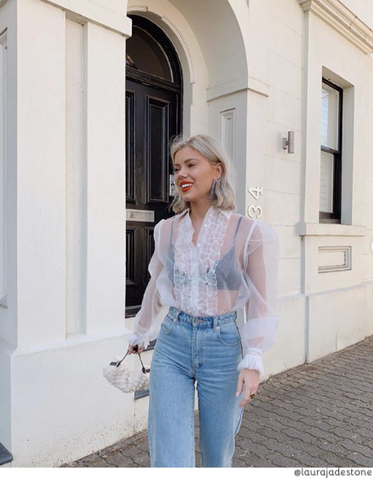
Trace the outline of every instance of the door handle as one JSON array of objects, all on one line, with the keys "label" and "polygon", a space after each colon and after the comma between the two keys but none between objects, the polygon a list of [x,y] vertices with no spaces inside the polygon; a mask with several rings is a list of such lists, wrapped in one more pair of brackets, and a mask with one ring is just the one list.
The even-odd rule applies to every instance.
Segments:
[{"label": "door handle", "polygon": [[168,176],[170,177],[169,186],[169,196],[175,196],[175,185],[174,176],[175,175],[171,174]]}]

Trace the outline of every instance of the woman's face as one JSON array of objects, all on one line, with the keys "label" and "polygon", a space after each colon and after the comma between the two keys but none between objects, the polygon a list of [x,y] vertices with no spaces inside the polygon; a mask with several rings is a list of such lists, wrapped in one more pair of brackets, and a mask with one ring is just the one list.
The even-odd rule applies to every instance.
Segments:
[{"label": "woman's face", "polygon": [[210,191],[213,180],[220,178],[222,170],[221,164],[213,165],[202,155],[197,151],[190,147],[184,147],[176,153],[174,160],[174,178],[175,184],[185,201],[195,202],[203,198],[207,198]]}]

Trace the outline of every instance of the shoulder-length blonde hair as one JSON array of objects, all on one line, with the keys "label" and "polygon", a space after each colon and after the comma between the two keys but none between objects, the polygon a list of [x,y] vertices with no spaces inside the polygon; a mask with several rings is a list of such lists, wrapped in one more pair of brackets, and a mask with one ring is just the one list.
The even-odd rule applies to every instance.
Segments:
[{"label": "shoulder-length blonde hair", "polygon": [[[173,165],[175,160],[175,156],[178,151],[185,147],[190,147],[197,151],[213,165],[222,164],[222,174],[216,186],[215,193],[215,197],[210,204],[223,209],[236,210],[234,187],[235,173],[230,160],[220,143],[210,136],[201,134],[188,137],[181,135],[174,138],[170,144],[170,153]],[[175,185],[175,196],[170,206],[175,213],[180,213],[190,207],[190,203],[184,200],[176,184]]]}]

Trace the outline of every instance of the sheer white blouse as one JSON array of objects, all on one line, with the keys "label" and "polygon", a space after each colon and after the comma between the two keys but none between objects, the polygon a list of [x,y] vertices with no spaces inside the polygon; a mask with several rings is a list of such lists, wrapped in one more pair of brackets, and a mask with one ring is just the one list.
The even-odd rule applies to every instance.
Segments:
[{"label": "sheer white blouse", "polygon": [[162,306],[173,306],[193,316],[206,316],[219,315],[244,308],[246,318],[240,333],[244,352],[244,357],[236,369],[255,369],[264,374],[262,354],[275,343],[275,332],[279,319],[277,312],[277,282],[279,259],[279,242],[277,234],[272,227],[256,219],[252,219],[230,211],[211,206],[206,214],[199,233],[196,245],[192,242],[194,231],[188,209],[155,225],[154,234],[155,249],[148,268],[151,277],[144,294],[141,308],[135,318],[135,330],[128,340],[130,344],[146,348],[151,340],[156,339],[163,319],[155,320]]}]

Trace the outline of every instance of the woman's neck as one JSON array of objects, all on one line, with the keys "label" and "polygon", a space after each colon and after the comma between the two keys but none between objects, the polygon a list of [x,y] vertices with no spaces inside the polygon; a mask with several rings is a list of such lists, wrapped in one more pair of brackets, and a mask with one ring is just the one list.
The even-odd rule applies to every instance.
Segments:
[{"label": "woman's neck", "polygon": [[204,203],[202,204],[190,204],[190,217],[192,221],[197,223],[202,222],[207,212],[212,206],[210,203]]}]

